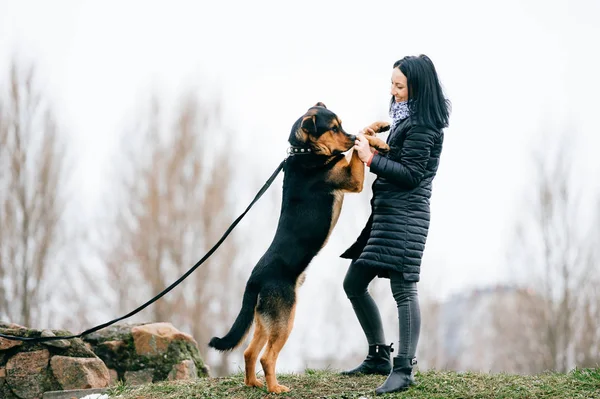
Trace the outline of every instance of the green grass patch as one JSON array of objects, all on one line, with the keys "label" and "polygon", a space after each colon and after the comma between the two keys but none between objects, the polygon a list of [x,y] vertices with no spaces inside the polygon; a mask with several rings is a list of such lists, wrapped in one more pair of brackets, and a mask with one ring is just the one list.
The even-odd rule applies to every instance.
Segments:
[{"label": "green grass patch", "polygon": [[[386,380],[384,376],[369,376],[349,377],[338,375],[336,371],[310,369],[301,374],[285,374],[277,376],[280,383],[293,389],[288,393],[277,395],[268,394],[265,387],[261,389],[246,387],[243,382],[243,374],[238,374],[221,378],[206,378],[190,381],[166,382],[133,387],[123,386],[113,387],[108,393],[111,399],[226,399],[258,399],[275,397],[301,399],[355,399],[375,397],[374,389]],[[549,373],[533,376],[522,376],[503,374],[464,373],[433,371],[417,372],[416,377],[418,384],[405,392],[378,396],[378,398],[447,399],[479,398],[484,399],[548,399],[552,398],[561,399],[587,399],[600,398],[600,369],[577,369],[567,374]]]}]

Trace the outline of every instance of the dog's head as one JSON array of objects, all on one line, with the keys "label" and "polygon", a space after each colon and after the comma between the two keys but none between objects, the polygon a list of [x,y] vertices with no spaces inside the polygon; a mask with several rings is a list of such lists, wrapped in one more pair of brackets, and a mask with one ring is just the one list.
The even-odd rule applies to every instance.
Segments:
[{"label": "dog's head", "polygon": [[293,127],[290,135],[289,142],[292,146],[305,147],[309,147],[313,153],[323,155],[335,155],[346,151],[352,148],[357,137],[349,134],[343,130],[341,121],[336,114],[326,108],[323,103],[319,102],[314,106],[309,108],[307,112],[297,120]]}]

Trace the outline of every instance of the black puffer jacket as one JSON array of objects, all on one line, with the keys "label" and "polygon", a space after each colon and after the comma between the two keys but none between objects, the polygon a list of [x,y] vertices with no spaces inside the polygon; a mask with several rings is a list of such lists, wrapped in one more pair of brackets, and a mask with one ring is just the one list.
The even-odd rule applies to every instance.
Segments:
[{"label": "black puffer jacket", "polygon": [[371,202],[372,212],[367,224],[354,244],[340,256],[344,258],[356,259],[356,264],[366,267],[375,267],[380,269],[379,276],[386,277],[389,270],[401,272],[407,281],[419,281],[420,266],[428,232],[430,217],[430,200],[432,185],[439,163],[443,140],[443,132],[435,128],[415,125],[408,118],[399,123],[389,136],[387,141],[391,148],[389,154],[376,154],[371,161],[370,170],[378,176],[372,185],[373,196]]}]

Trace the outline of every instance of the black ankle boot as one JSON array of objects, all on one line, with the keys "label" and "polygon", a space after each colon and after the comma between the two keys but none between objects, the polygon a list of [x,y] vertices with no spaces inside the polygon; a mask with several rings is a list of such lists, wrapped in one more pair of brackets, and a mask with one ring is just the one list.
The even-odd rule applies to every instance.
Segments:
[{"label": "black ankle boot", "polygon": [[411,385],[415,383],[412,373],[413,365],[417,364],[416,359],[395,357],[393,359],[393,369],[392,371],[384,383],[379,387],[375,391],[377,395],[405,390]]},{"label": "black ankle boot", "polygon": [[368,354],[365,360],[357,367],[351,370],[341,372],[342,375],[371,374],[376,374],[385,375],[390,373],[391,369],[390,353],[393,352],[393,343],[388,346],[384,345],[370,345]]}]

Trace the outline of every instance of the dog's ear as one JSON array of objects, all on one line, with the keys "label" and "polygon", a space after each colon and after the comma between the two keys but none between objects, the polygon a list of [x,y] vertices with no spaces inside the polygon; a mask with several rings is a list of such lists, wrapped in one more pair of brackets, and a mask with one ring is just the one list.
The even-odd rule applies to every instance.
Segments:
[{"label": "dog's ear", "polygon": [[301,130],[305,132],[307,134],[316,134],[317,131],[316,126],[316,116],[314,115],[308,115],[310,116],[306,116],[302,119],[301,126]]},{"label": "dog's ear", "polygon": [[323,108],[327,108],[324,103],[320,102],[318,102],[314,105],[316,106],[323,107]]}]

